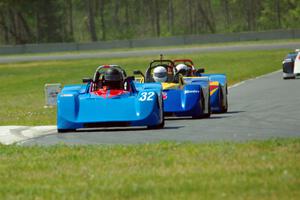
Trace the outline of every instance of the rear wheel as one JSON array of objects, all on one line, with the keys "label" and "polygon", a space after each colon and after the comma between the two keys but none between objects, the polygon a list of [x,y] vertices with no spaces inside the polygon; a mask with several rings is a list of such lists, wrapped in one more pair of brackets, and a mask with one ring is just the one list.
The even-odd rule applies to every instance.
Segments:
[{"label": "rear wheel", "polygon": [[221,113],[226,113],[228,110],[228,100],[227,95],[225,95],[226,101],[224,106],[224,96],[222,90],[221,91]]}]

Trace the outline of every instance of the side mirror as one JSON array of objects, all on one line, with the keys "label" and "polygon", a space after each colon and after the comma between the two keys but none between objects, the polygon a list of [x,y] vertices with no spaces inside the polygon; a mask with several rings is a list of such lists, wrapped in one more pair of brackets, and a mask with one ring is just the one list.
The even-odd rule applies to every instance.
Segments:
[{"label": "side mirror", "polygon": [[92,78],[88,78],[86,77],[82,79],[82,82],[85,83],[89,83],[93,81],[93,79]]},{"label": "side mirror", "polygon": [[139,70],[134,70],[133,73],[135,75],[142,75],[142,72]]},{"label": "side mirror", "polygon": [[134,70],[133,73],[135,75],[139,75],[143,77],[143,80],[145,80],[145,75],[139,70]]},{"label": "side mirror", "polygon": [[204,68],[200,68],[195,72],[200,74],[205,72],[205,69]]}]

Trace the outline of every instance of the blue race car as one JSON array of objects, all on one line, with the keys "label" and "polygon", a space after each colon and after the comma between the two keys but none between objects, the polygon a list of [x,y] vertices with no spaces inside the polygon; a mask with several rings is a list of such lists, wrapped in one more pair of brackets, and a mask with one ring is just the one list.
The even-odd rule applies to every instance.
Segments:
[{"label": "blue race car", "polygon": [[226,75],[224,74],[205,74],[203,68],[198,69],[195,69],[193,62],[189,59],[176,59],[178,60],[173,60],[176,66],[177,70],[183,68],[186,70],[184,80],[185,82],[189,82],[195,78],[200,77],[208,77],[209,81],[210,91],[210,104],[212,113],[226,113],[228,109],[228,92]]},{"label": "blue race car", "polygon": [[137,82],[137,89],[145,83],[161,84],[163,88],[164,112],[166,116],[191,116],[194,118],[206,118],[210,117],[210,110],[209,97],[210,99],[209,90],[209,82],[207,77],[199,77],[195,78],[187,83],[184,80],[181,71],[177,71],[173,61],[160,59],[161,60],[153,60],[147,70],[145,75],[140,71],[134,71],[134,75],[139,75],[143,76],[139,80],[140,84]]},{"label": "blue race car", "polygon": [[66,85],[58,95],[57,104],[57,128],[58,132],[63,132],[74,131],[77,129],[99,127],[124,126],[146,126],[151,129],[162,128],[164,127],[163,105],[162,94],[162,89],[160,85],[156,84],[145,84],[140,86],[138,90],[135,85],[134,77],[128,77],[123,69],[116,65],[104,65],[97,68],[93,78],[84,78],[83,81],[86,84],[70,85]]}]

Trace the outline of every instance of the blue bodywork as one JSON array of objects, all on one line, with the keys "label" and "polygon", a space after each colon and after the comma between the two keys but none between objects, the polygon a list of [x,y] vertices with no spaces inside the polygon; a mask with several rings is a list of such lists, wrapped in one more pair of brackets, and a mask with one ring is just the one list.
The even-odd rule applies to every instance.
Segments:
[{"label": "blue bodywork", "polygon": [[205,104],[205,93],[203,89],[203,85],[207,85],[208,87],[208,81],[204,82],[196,84],[197,83],[188,84],[184,85],[182,89],[171,89],[163,90],[166,96],[164,100],[164,112],[173,114],[176,116],[191,116],[197,118],[204,116],[205,114],[209,114],[208,111],[205,110],[207,106]]},{"label": "blue bodywork", "polygon": [[227,82],[226,75],[224,74],[201,74],[197,76],[203,77],[207,77],[209,78],[210,86],[210,103],[211,109],[213,113],[219,113],[226,112],[228,107],[227,98],[228,91],[227,90]]},{"label": "blue bodywork", "polygon": [[228,93],[227,86],[227,82],[226,75],[224,74],[205,74],[204,72],[204,68],[202,68],[196,69],[192,60],[191,59],[187,59],[183,58],[185,59],[179,59],[173,60],[173,62],[177,67],[180,63],[181,64],[185,65],[188,69],[185,73],[185,79],[188,80],[187,78],[202,77],[207,77],[209,80],[210,99],[210,103],[211,111],[214,113],[222,113],[227,112],[228,106],[227,97]]},{"label": "blue bodywork", "polygon": [[90,92],[90,84],[66,85],[58,95],[57,104],[57,126],[58,130],[72,130],[82,128],[116,126],[157,126],[163,122],[163,117],[162,106],[163,106],[161,93],[162,89],[160,85],[152,85],[143,84],[137,90],[133,80],[130,83],[133,89],[120,95],[109,97],[100,96]]},{"label": "blue bodywork", "polygon": [[[141,75],[143,79],[140,79],[142,83],[136,83],[136,87],[139,89],[144,83],[154,85],[161,85],[163,90],[163,102],[164,104],[163,109],[165,116],[191,116],[194,118],[210,117],[211,109],[210,111],[209,96],[209,78],[205,77],[195,77],[191,78],[187,77],[183,77],[182,72],[177,70],[173,61],[171,60],[165,60],[161,58],[160,60],[153,60],[149,65],[144,75],[141,71],[135,71],[134,74]],[[155,81],[153,77],[153,72],[156,67],[164,67],[167,73],[166,81],[161,83]]]},{"label": "blue bodywork", "polygon": [[[180,86],[179,84],[167,83],[162,83],[163,91],[164,107],[164,112],[167,116],[170,115],[174,115],[179,117],[182,116],[191,116],[195,118],[209,117],[210,113],[209,104],[209,93],[208,87],[209,89],[209,83],[208,78],[203,77],[195,78],[187,81],[185,77],[184,80],[185,84]],[[136,83],[138,89],[144,84]],[[161,85],[161,83],[145,83],[148,84],[157,85]]]}]

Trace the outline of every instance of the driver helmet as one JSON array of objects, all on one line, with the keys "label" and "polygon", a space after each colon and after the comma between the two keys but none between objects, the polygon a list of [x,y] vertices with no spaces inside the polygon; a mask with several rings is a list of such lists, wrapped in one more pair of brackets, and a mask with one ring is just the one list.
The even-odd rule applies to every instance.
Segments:
[{"label": "driver helmet", "polygon": [[167,80],[167,71],[165,67],[161,66],[156,66],[158,67],[154,68],[153,73],[153,78],[155,82],[166,82]]},{"label": "driver helmet", "polygon": [[106,89],[122,89],[123,77],[122,73],[118,70],[113,68],[109,68],[109,69],[105,71],[103,78],[103,86],[106,86]]},{"label": "driver helmet", "polygon": [[181,70],[184,72],[183,75],[187,75],[189,71],[189,67],[186,65],[182,63],[180,65],[179,63],[176,67],[177,72],[179,72]]}]

